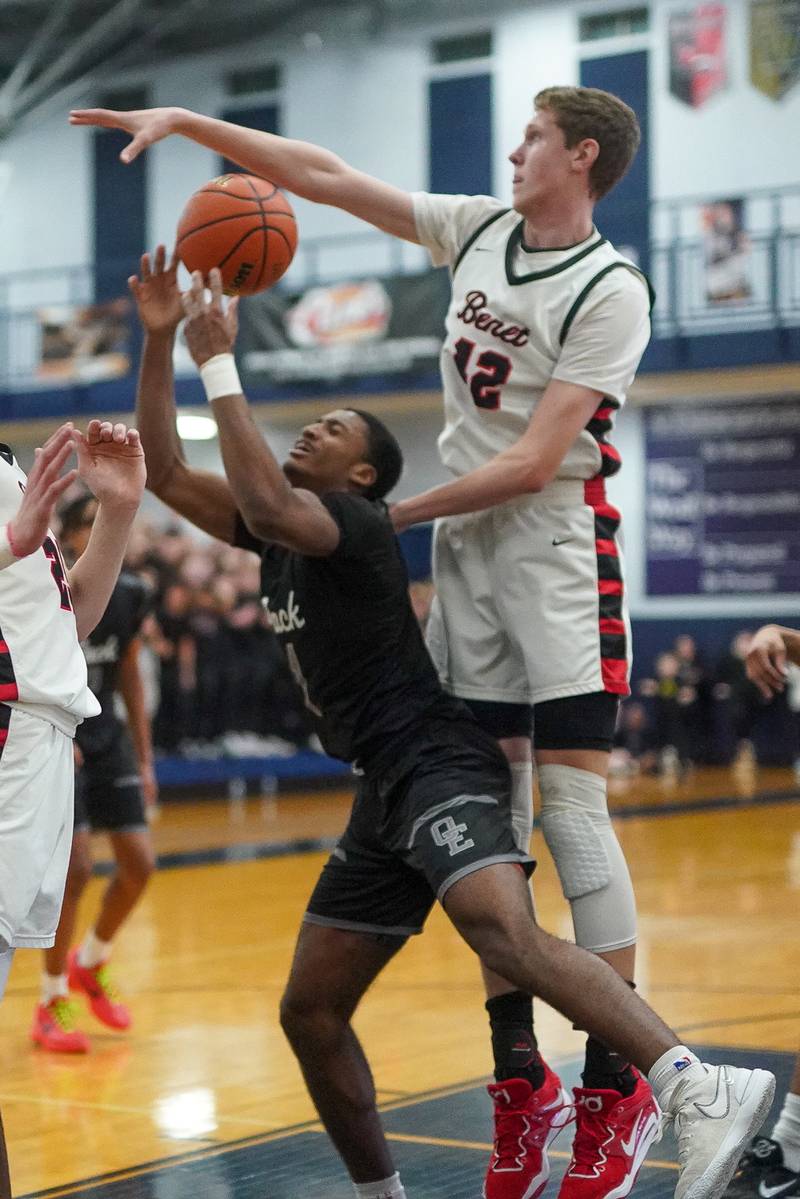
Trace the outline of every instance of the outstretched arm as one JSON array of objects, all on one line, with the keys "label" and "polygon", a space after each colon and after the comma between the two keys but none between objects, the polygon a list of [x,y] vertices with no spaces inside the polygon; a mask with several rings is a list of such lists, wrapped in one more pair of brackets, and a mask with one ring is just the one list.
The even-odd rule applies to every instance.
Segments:
[{"label": "outstretched arm", "polygon": [[105,611],[121,568],[129,533],[139,506],[145,479],[144,456],[137,431],[120,424],[92,420],[85,435],[75,429],[73,437],[78,456],[78,473],[98,500],[99,505],[87,548],[68,573],[79,640],[85,639],[96,625]]},{"label": "outstretched arm", "polygon": [[177,280],[178,259],[174,254],[167,264],[165,246],[159,244],[152,259],[148,253],[142,256],[139,276],[131,276],[129,283],[145,333],[136,401],[136,419],[147,461],[147,487],[168,506],[208,534],[228,543],[232,542],[235,530],[236,505],[226,480],[218,475],[190,467],[186,462],[177,429],[172,358],[176,331],[184,315]]},{"label": "outstretched arm", "polygon": [[[336,549],[340,538],[338,526],[318,497],[310,492],[292,487],[253,420],[242,391],[231,391],[213,400],[225,470],[238,509],[251,533],[260,540],[274,542],[310,556],[327,556]],[[223,355],[231,355],[236,335],[236,302],[232,300],[225,312],[220,271],[214,267],[209,276],[210,299],[206,299],[204,282],[200,272],[193,272],[191,289],[182,298],[187,318],[185,333],[188,347],[198,368]]]},{"label": "outstretched arm", "polygon": [[0,529],[0,571],[40,549],[51,525],[57,501],[77,476],[75,468],[63,475],[59,474],[74,450],[74,429],[70,422],[56,430],[42,447],[35,450],[35,461],[28,477],[19,509],[11,521]]},{"label": "outstretched arm", "polygon": [[74,110],[70,115],[70,124],[122,129],[132,135],[132,141],[121,153],[122,162],[130,163],[147,147],[172,134],[180,134],[230,159],[246,169],[307,200],[340,208],[389,233],[412,242],[418,242],[411,194],[353,168],[335,154],[313,144],[254,130],[179,108],[158,108],[124,112],[102,109]]}]

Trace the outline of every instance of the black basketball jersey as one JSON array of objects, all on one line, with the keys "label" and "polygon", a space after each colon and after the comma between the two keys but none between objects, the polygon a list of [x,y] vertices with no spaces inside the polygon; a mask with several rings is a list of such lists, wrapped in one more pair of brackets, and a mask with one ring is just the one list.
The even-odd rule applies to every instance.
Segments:
[{"label": "black basketball jersey", "polygon": [[90,752],[103,744],[118,723],[114,711],[114,693],[116,689],[119,664],[130,643],[138,634],[152,601],[152,591],[146,582],[134,574],[122,572],[117,581],[105,612],[98,624],[82,644],[88,667],[89,686],[101,704],[101,713],[78,726],[76,739],[82,750]]},{"label": "black basketball jersey", "polygon": [[330,755],[373,769],[392,759],[431,710],[463,716],[465,708],[443,692],[409,601],[407,571],[385,506],[349,492],[327,494],[322,501],[339,527],[341,536],[337,549],[328,557],[313,557],[261,542],[251,536],[240,517],[237,526],[236,545],[262,552],[262,599],[294,676],[302,690],[324,748]]}]

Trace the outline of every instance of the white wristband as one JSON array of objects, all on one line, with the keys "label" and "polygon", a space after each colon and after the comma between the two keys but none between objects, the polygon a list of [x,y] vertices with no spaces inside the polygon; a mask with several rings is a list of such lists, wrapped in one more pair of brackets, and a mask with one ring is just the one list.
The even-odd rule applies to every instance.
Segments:
[{"label": "white wristband", "polygon": [[200,374],[206,393],[207,400],[210,402],[223,396],[243,394],[237,370],[233,353],[223,353],[214,356],[208,360],[199,368]]},{"label": "white wristband", "polygon": [[13,552],[7,532],[7,527],[4,525],[0,527],[0,571],[21,560]]}]

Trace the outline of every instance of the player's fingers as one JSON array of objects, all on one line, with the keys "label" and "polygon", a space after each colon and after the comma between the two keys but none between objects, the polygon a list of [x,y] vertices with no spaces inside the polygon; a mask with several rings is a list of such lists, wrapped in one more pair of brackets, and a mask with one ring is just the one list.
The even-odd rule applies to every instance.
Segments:
[{"label": "player's fingers", "polygon": [[63,467],[71,455],[73,447],[71,441],[61,447],[42,468],[32,487],[29,482],[29,489],[43,495],[53,482],[58,478]]},{"label": "player's fingers", "polygon": [[86,434],[86,442],[89,444],[96,444],[99,439],[101,426],[102,422],[96,418],[90,421],[87,427]]},{"label": "player's fingers", "polygon": [[113,425],[108,421],[101,421],[96,435],[96,443],[107,443],[112,440],[113,432]]},{"label": "player's fingers", "polygon": [[177,246],[172,249],[167,271],[170,273],[177,272],[179,261]]},{"label": "player's fingers", "polygon": [[154,258],[154,274],[163,275],[166,255],[165,245],[159,244],[156,248]]},{"label": "player's fingers", "polygon": [[117,423],[113,425],[112,434],[112,440],[116,443],[122,444],[126,443],[127,427],[124,423]]},{"label": "player's fingers", "polygon": [[215,311],[221,314],[223,311],[223,300],[222,279],[220,269],[214,266],[209,273],[208,280],[208,284],[211,294],[211,300],[210,307]]},{"label": "player's fingers", "polygon": [[121,114],[113,110],[96,108],[92,109],[72,110],[69,115],[69,123],[75,125],[91,125],[109,128],[122,127],[119,118]]},{"label": "player's fingers", "polygon": [[75,480],[78,476],[78,470],[73,468],[52,483],[45,495],[44,499],[46,504],[51,507],[56,503],[61,496]]},{"label": "player's fingers", "polygon": [[151,276],[151,260],[149,252],[146,252],[142,254],[140,261],[140,275],[143,283],[148,281]]},{"label": "player's fingers", "polygon": [[240,297],[234,296],[229,300],[228,305],[227,314],[230,325],[234,328],[238,325],[238,316]]},{"label": "player's fingers", "polygon": [[134,161],[143,150],[149,145],[151,140],[148,135],[144,133],[140,133],[135,136],[128,146],[124,148],[119,157],[122,162],[127,165]]},{"label": "player's fingers", "polygon": [[58,427],[43,444],[42,451],[46,454],[63,442],[70,439],[71,433],[73,426],[70,421]]},{"label": "player's fingers", "polygon": [[133,275],[128,277],[127,283],[130,291],[136,301],[139,299],[139,276]]},{"label": "player's fingers", "polygon": [[141,444],[141,438],[138,430],[134,428],[128,428],[126,436],[126,444],[137,449]]}]

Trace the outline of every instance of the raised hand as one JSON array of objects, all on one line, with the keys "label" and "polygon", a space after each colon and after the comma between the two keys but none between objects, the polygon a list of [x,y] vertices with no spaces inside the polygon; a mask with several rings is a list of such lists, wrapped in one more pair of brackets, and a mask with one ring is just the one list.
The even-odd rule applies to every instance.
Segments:
[{"label": "raised hand", "polygon": [[748,677],[759,689],[764,698],[768,699],[785,690],[787,670],[787,652],[783,637],[777,627],[773,625],[763,626],[753,637],[746,658],[746,670]]},{"label": "raised hand", "polygon": [[133,275],[128,280],[129,288],[134,298],[142,325],[150,334],[173,333],[184,316],[180,290],[177,281],[178,257],[175,249],[167,263],[165,246],[158,245],[152,258],[148,253],[142,254],[139,276]]},{"label": "raised hand", "polygon": [[131,162],[146,148],[176,131],[180,114],[183,110],[173,107],[140,110],[120,111],[104,109],[94,109],[74,110],[70,112],[69,121],[71,125],[94,126],[120,129],[132,135],[132,140],[120,154],[121,161],[127,164]]},{"label": "raised hand", "polygon": [[91,420],[85,434],[72,429],[72,436],[78,456],[78,473],[100,503],[109,507],[136,509],[140,502],[146,478],[145,460],[138,432],[122,423],[112,425],[110,421]]},{"label": "raised hand", "polygon": [[21,503],[16,515],[7,527],[7,534],[12,551],[17,558],[26,557],[41,547],[47,535],[58,500],[77,476],[77,470],[73,469],[62,475],[61,471],[74,450],[74,428],[68,423],[61,426],[42,447],[35,450],[35,462],[29,474]]},{"label": "raised hand", "polygon": [[221,273],[216,267],[209,273],[208,284],[210,299],[206,294],[206,286],[200,271],[193,272],[191,286],[183,296],[183,308],[186,318],[184,337],[195,364],[199,367],[217,354],[232,353],[238,329],[238,297],[233,297],[224,307]]}]

